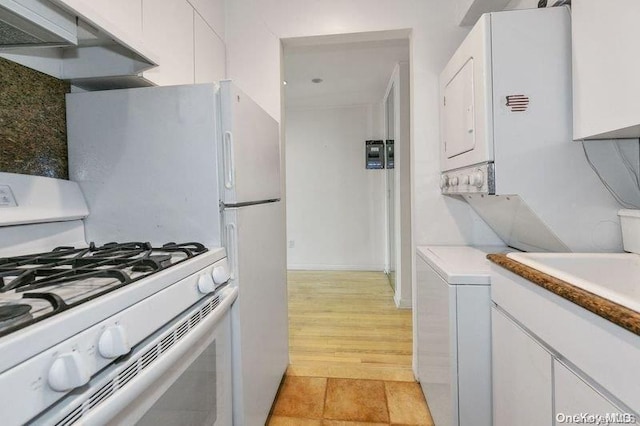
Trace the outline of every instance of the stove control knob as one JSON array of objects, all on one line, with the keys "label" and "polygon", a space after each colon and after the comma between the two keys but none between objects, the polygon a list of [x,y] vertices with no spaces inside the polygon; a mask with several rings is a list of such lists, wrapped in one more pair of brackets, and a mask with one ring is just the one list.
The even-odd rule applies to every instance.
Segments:
[{"label": "stove control knob", "polygon": [[448,175],[442,175],[441,178],[440,184],[440,188],[442,189],[446,188],[449,184],[449,179]]},{"label": "stove control knob", "polygon": [[226,283],[230,278],[230,274],[226,267],[224,266],[215,266],[211,274],[212,277],[215,284],[220,285]]},{"label": "stove control knob", "polygon": [[84,385],[90,381],[90,373],[89,369],[81,355],[77,351],[72,351],[57,356],[49,370],[48,379],[49,384],[52,389],[59,392],[65,392]]},{"label": "stove control knob", "polygon": [[459,177],[455,176],[454,177],[450,179],[450,185],[453,186],[457,186],[458,184],[458,178]]},{"label": "stove control knob", "polygon": [[215,289],[215,285],[213,277],[209,274],[202,274],[198,279],[197,287],[200,292],[204,294],[212,293]]},{"label": "stove control knob", "polygon": [[98,344],[98,350],[101,356],[108,359],[113,359],[126,354],[130,352],[131,348],[127,336],[125,328],[120,325],[115,325],[107,328],[100,336]]},{"label": "stove control knob", "polygon": [[484,174],[482,170],[478,170],[472,174],[471,177],[471,185],[475,186],[479,188],[483,186],[484,182]]},{"label": "stove control knob", "polygon": [[460,177],[460,181],[461,185],[468,185],[470,181],[470,179],[468,175],[463,175]]}]

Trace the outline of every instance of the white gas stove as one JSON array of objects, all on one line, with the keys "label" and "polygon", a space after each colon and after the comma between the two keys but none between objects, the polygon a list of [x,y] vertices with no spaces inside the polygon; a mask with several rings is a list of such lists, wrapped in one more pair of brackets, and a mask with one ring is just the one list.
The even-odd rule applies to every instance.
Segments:
[{"label": "white gas stove", "polygon": [[[0,181],[4,202],[0,201],[0,298],[0,397],[12,402],[2,410],[2,425],[31,423],[69,425],[79,421],[100,423],[148,420],[159,414],[168,415],[162,404],[163,394],[170,393],[173,383],[188,380],[181,377],[200,356],[207,358],[213,350],[213,382],[205,385],[214,390],[215,401],[207,403],[208,424],[224,425],[230,423],[230,327],[227,312],[237,295],[237,289],[227,286],[230,275],[224,248],[208,248],[196,242],[168,243],[157,247],[145,242],[84,243],[81,218],[86,216],[86,205],[76,184],[68,181],[0,173]],[[179,370],[171,366],[175,360],[191,357]],[[120,375],[127,371],[126,382]]]}]

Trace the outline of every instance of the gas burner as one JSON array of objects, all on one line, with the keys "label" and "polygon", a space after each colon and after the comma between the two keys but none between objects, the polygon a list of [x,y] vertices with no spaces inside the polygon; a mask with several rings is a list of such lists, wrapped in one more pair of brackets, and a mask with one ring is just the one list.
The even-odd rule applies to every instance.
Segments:
[{"label": "gas burner", "polygon": [[[206,252],[207,248],[200,243],[190,242],[180,244],[172,242],[156,247],[147,242],[134,242],[118,243],[112,242],[100,246],[90,243],[88,247],[60,246],[49,252],[5,258],[0,258],[0,301],[10,302],[0,306],[0,337],[99,297],[140,280],[165,269]],[[12,302],[17,297],[36,305],[32,311],[32,306]]]},{"label": "gas burner", "polygon": [[4,326],[10,323],[13,323],[20,320],[25,319],[30,317],[29,313],[32,308],[30,305],[24,304],[13,304],[7,305],[0,306],[0,327]]}]

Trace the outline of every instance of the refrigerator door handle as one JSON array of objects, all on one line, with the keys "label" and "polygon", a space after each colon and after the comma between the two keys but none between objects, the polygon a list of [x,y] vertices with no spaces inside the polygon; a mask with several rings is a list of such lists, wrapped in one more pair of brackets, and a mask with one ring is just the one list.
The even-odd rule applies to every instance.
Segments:
[{"label": "refrigerator door handle", "polygon": [[224,160],[225,180],[224,184],[226,189],[232,189],[234,186],[235,171],[234,164],[233,135],[231,131],[225,131],[224,134],[223,146]]},{"label": "refrigerator door handle", "polygon": [[237,229],[235,223],[228,223],[226,226],[226,241],[227,255],[229,259],[230,271],[230,280],[234,280],[235,278],[236,263],[237,253]]}]

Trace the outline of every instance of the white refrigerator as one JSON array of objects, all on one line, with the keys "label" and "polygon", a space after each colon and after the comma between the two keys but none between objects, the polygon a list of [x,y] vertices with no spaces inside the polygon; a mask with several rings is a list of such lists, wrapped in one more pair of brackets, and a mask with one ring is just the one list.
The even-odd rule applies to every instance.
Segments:
[{"label": "white refrigerator", "polygon": [[178,242],[197,241],[211,247],[225,245],[231,266],[232,284],[239,287],[239,297],[232,309],[233,344],[233,401],[234,425],[251,425],[264,424],[288,363],[285,223],[284,208],[281,198],[279,131],[277,122],[229,81],[223,81],[218,85],[208,84],[143,88],[68,94],[67,99],[67,115],[70,179],[79,183],[88,203],[90,214],[85,223],[87,239],[100,244],[112,241],[145,240],[157,245],[172,241]]}]

